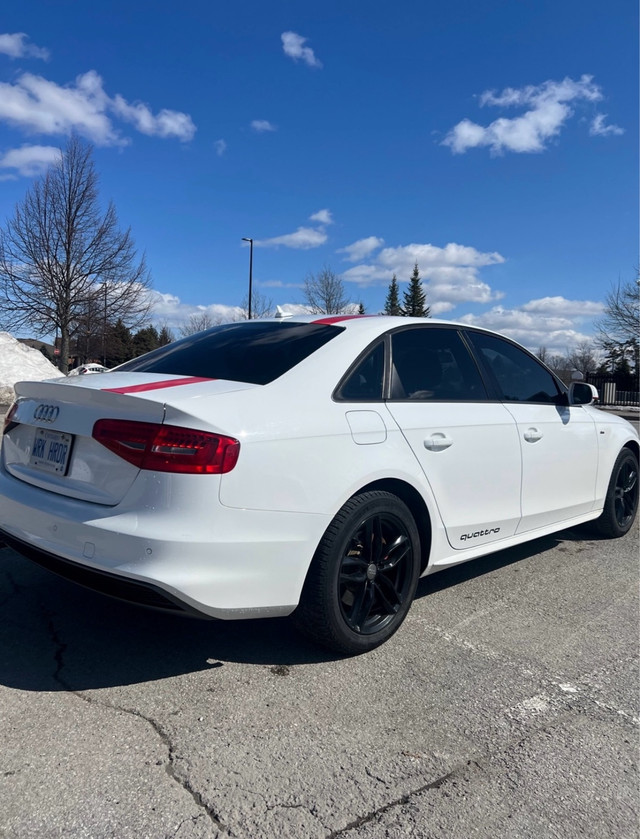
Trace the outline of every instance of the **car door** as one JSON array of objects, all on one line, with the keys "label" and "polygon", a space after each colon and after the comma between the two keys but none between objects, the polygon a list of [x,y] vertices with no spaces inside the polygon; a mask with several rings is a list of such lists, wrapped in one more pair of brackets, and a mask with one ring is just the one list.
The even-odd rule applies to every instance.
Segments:
[{"label": "car door", "polygon": [[522,348],[501,337],[485,333],[470,331],[469,337],[496,388],[505,407],[516,421],[522,457],[522,519],[517,532],[525,532],[567,520],[592,510],[595,500],[598,443],[596,425],[583,406],[570,406],[565,392],[548,369]]},{"label": "car door", "polygon": [[500,540],[515,533],[520,520],[521,460],[517,429],[513,416],[499,401],[489,399],[479,370],[457,328],[425,324],[397,330],[391,334],[391,384],[387,407],[414,452],[431,487],[451,546],[461,550]]}]

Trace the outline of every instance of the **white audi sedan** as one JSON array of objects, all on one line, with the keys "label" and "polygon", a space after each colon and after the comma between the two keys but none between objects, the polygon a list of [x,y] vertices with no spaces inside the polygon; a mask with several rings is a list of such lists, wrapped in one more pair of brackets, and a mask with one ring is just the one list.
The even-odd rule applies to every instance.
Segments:
[{"label": "white audi sedan", "polygon": [[592,407],[595,389],[581,382],[567,388],[538,360],[515,342],[484,329],[433,320],[371,316],[306,316],[225,324],[177,341],[103,374],[16,384],[17,399],[6,417],[0,468],[0,539],[31,560],[85,586],[135,603],[212,618],[233,619],[294,614],[298,626],[324,645],[347,654],[368,651],[388,639],[400,626],[413,600],[419,576],[588,521],[607,537],[622,536],[632,527],[638,504],[638,435],[629,423]]}]

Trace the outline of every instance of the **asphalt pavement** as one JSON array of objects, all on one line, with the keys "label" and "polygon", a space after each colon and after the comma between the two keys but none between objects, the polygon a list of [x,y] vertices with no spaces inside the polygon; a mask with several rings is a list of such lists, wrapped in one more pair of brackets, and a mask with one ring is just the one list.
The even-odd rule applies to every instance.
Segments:
[{"label": "asphalt pavement", "polygon": [[425,578],[403,628],[384,647],[361,657],[339,659],[297,636],[290,620],[204,622],[137,609],[69,584],[4,548],[0,549],[0,732],[0,838],[5,839],[170,839],[286,839],[405,839],[467,839],[471,837],[533,839],[636,839],[640,836],[638,771],[640,711],[638,572],[638,528],[621,540],[602,541],[581,530],[563,532]]},{"label": "asphalt pavement", "polygon": [[447,839],[478,837],[630,839],[638,836],[638,744],[639,708],[638,532],[613,542],[590,539],[576,531],[567,531],[434,575],[421,582],[416,602],[400,632],[379,650],[356,658],[337,658],[299,637],[288,619],[225,623],[197,621],[136,609],[72,585],[27,562],[8,548],[0,549],[0,731],[0,836],[6,839],[169,837],[375,839],[381,837]]}]

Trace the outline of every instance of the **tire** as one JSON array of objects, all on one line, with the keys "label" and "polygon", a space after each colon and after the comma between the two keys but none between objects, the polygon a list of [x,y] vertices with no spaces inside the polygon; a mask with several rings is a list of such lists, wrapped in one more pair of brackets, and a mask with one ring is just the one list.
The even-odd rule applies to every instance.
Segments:
[{"label": "tire", "polygon": [[294,614],[295,623],[309,638],[339,653],[356,654],[372,650],[390,638],[403,622],[414,597],[420,572],[420,538],[413,516],[404,502],[390,492],[370,491],[353,497],[339,511],[327,529],[315,553],[302,592],[300,604]]},{"label": "tire", "polygon": [[594,523],[596,532],[607,538],[617,538],[625,535],[631,528],[634,522],[638,506],[639,489],[638,484],[638,459],[630,449],[626,448],[620,452],[614,465],[609,483],[602,514]]}]

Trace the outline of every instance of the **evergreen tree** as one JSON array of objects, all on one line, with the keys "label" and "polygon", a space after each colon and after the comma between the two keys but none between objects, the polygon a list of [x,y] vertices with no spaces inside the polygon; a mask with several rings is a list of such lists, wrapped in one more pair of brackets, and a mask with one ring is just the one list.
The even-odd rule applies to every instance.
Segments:
[{"label": "evergreen tree", "polygon": [[426,305],[426,295],[423,289],[419,271],[418,265],[416,262],[410,281],[409,288],[404,293],[403,300],[402,315],[409,317],[430,317],[430,307]]},{"label": "evergreen tree", "polygon": [[135,357],[142,355],[155,349],[159,346],[159,334],[153,325],[140,330],[133,336],[132,343],[132,351]]},{"label": "evergreen tree", "polygon": [[403,315],[402,307],[401,307],[399,299],[399,292],[397,280],[395,273],[394,273],[389,287],[387,296],[385,301],[384,314],[394,316],[399,316]]},{"label": "evergreen tree", "polygon": [[366,314],[365,308],[363,303],[361,301],[359,304],[358,313],[359,315],[363,315]]},{"label": "evergreen tree", "polygon": [[175,340],[172,332],[170,328],[166,325],[163,325],[158,334],[158,346],[164,346],[171,343]]},{"label": "evergreen tree", "polygon": [[132,335],[130,330],[120,318],[116,323],[108,327],[106,338],[106,359],[108,367],[114,367],[134,357]]}]

